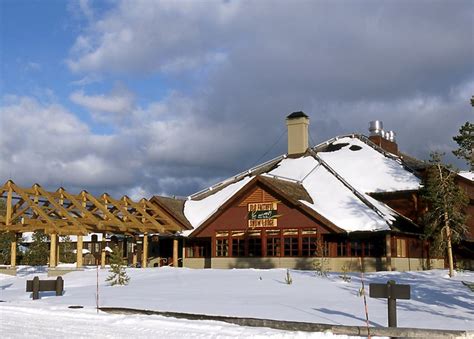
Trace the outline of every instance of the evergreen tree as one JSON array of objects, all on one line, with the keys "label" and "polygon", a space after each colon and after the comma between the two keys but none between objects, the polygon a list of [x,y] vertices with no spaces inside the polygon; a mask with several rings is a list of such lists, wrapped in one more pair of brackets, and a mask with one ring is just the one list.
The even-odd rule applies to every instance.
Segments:
[{"label": "evergreen tree", "polygon": [[113,251],[110,257],[110,268],[109,272],[110,274],[105,281],[110,282],[111,286],[118,285],[127,285],[130,279],[126,273],[125,267],[123,264],[123,256],[122,251],[116,244],[112,249]]},{"label": "evergreen tree", "polygon": [[452,244],[458,242],[464,238],[467,232],[465,209],[468,202],[467,196],[463,189],[454,182],[456,172],[451,166],[442,164],[442,154],[435,152],[431,154],[430,165],[428,169],[422,192],[422,197],[427,204],[428,208],[423,218],[426,236],[432,243],[432,248],[436,254],[446,253],[449,264],[449,276],[453,277],[453,267]]},{"label": "evergreen tree", "polygon": [[[11,242],[16,239],[15,238],[15,234],[10,232],[6,232],[4,233],[0,233],[0,264],[10,264],[11,254]],[[17,245],[18,247],[18,243],[17,241]]]},{"label": "evergreen tree", "polygon": [[470,171],[474,171],[474,155],[473,151],[474,147],[474,123],[467,122],[459,129],[459,135],[452,138],[458,144],[459,148],[453,151],[453,154],[460,159],[465,160],[470,167]]},{"label": "evergreen tree", "polygon": [[48,261],[49,254],[48,237],[43,231],[34,231],[32,238],[32,242],[29,247],[25,255],[25,263],[28,265],[37,266],[42,265],[46,265]]},{"label": "evergreen tree", "polygon": [[74,253],[74,247],[72,243],[71,238],[67,235],[62,237],[60,244],[60,252],[59,250],[60,261],[64,263],[74,263],[76,259],[76,257]]}]

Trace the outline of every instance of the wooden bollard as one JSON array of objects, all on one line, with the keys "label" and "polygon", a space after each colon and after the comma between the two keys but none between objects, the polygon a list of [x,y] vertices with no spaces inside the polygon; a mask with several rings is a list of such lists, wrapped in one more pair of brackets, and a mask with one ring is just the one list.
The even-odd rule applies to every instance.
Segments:
[{"label": "wooden bollard", "polygon": [[64,282],[63,278],[60,276],[58,276],[56,282],[56,296],[61,296],[63,292]]},{"label": "wooden bollard", "polygon": [[33,280],[32,288],[33,300],[35,300],[39,299],[40,283],[39,277],[37,276],[35,276]]}]

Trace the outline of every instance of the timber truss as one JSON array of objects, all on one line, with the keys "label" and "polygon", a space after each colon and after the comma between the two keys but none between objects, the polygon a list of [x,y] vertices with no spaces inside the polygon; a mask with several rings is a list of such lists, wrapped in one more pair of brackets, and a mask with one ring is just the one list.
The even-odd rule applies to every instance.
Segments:
[{"label": "timber truss", "polygon": [[0,216],[0,232],[10,232],[21,233],[42,230],[49,234],[68,235],[85,235],[91,233],[119,233],[123,234],[172,233],[182,230],[181,226],[168,215],[158,206],[144,198],[137,202],[132,201],[129,197],[125,196],[117,200],[105,193],[99,196],[94,196],[84,190],[77,195],[69,193],[62,187],[53,192],[47,191],[36,183],[30,188],[22,188],[16,185],[13,181],[9,180],[0,189],[0,199],[4,199],[6,203],[6,213]]}]

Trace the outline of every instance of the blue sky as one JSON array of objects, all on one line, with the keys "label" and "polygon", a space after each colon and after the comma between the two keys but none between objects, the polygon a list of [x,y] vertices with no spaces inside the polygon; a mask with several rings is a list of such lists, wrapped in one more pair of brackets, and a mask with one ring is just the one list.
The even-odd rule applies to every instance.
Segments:
[{"label": "blue sky", "polygon": [[311,118],[310,132],[315,144],[343,133],[367,133],[368,120],[383,119],[386,128],[395,130],[400,149],[425,160],[433,149],[446,152],[448,161],[465,168],[465,164],[449,155],[455,146],[451,139],[464,122],[474,120],[469,100],[474,92],[472,1],[420,1],[416,2],[370,1],[346,2],[320,1],[273,2],[229,1],[163,1],[131,0],[23,1],[2,0],[0,4],[0,125],[0,180],[10,179],[24,186],[37,182],[53,189],[61,185],[72,190],[87,189],[91,191],[148,196],[152,194],[185,195],[246,169],[267,153],[265,160],[286,151],[285,137],[278,139],[285,130],[284,117],[293,111],[304,110]]}]

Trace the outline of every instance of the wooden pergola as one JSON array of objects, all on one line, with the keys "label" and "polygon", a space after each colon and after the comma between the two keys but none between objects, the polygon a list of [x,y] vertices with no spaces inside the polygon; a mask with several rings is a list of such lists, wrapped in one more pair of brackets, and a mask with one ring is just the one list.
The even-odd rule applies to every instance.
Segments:
[{"label": "wooden pergola", "polygon": [[[77,235],[77,268],[83,267],[83,236],[92,233],[109,233],[130,235],[143,234],[142,267],[146,267],[148,248],[148,233],[170,234],[182,230],[182,226],[168,216],[162,208],[144,198],[137,202],[132,201],[127,195],[116,200],[106,193],[99,196],[94,196],[84,190],[77,195],[69,193],[62,187],[53,192],[46,190],[36,183],[30,188],[22,188],[16,185],[13,181],[9,180],[0,188],[0,199],[4,199],[6,203],[6,215],[0,215],[0,232],[11,232],[16,234],[41,230],[50,236],[50,253],[49,266],[52,268],[57,266],[58,260],[59,235]],[[11,266],[16,268],[16,259],[17,235],[11,245]],[[105,244],[103,243],[102,250],[101,265],[105,266]]]}]

